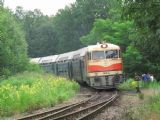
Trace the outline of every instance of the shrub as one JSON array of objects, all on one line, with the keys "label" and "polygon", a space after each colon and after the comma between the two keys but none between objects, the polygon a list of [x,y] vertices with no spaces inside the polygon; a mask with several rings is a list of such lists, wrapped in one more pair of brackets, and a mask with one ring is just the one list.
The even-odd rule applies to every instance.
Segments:
[{"label": "shrub", "polygon": [[70,97],[74,95],[76,90],[79,88],[77,83],[76,82],[67,80],[66,78],[56,77],[52,75],[43,73],[43,74],[36,73],[32,73],[24,72],[24,73],[13,76],[5,80],[0,83],[0,114],[1,116],[14,114],[16,113],[23,112],[27,110],[31,110],[39,108],[46,106],[52,106],[59,102],[66,100]]},{"label": "shrub", "polygon": [[125,81],[117,87],[122,90],[131,90],[135,89],[135,86],[132,85],[132,82],[135,80],[133,79],[129,79]]},{"label": "shrub", "polygon": [[31,63],[30,62],[27,66],[26,70],[30,72],[42,72],[43,71],[41,67],[37,64]]}]

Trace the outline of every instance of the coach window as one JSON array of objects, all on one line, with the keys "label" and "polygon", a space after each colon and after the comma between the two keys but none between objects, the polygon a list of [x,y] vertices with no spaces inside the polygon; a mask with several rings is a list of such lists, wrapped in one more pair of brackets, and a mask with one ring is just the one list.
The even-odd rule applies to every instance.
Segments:
[{"label": "coach window", "polygon": [[110,50],[105,52],[106,58],[106,59],[111,58],[118,58],[118,51],[116,50]]},{"label": "coach window", "polygon": [[93,51],[92,54],[92,59],[95,60],[101,59],[105,59],[104,51]]}]

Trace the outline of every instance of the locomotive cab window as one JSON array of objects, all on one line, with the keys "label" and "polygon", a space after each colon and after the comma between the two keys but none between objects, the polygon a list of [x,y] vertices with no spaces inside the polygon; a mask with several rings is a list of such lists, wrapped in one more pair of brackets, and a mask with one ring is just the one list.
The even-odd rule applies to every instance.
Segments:
[{"label": "locomotive cab window", "polygon": [[95,60],[101,59],[105,59],[104,51],[93,51],[92,54],[92,59]]},{"label": "locomotive cab window", "polygon": [[118,50],[109,50],[105,52],[106,58],[106,59],[113,58],[118,58]]},{"label": "locomotive cab window", "polygon": [[88,59],[89,60],[91,60],[91,53],[89,52],[87,53]]},{"label": "locomotive cab window", "polygon": [[122,58],[122,54],[120,50],[119,51],[119,58]]}]

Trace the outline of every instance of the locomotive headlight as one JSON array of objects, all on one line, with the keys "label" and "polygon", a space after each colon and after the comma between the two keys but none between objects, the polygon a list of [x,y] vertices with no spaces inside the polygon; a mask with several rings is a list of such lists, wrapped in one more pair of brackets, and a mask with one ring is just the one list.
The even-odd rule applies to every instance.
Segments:
[{"label": "locomotive headlight", "polygon": [[107,44],[103,44],[102,43],[101,48],[107,48],[109,46]]}]

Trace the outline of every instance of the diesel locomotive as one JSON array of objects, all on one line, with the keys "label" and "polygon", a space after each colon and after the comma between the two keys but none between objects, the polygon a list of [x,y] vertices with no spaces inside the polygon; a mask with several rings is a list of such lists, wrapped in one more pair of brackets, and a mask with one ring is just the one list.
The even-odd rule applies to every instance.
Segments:
[{"label": "diesel locomotive", "polygon": [[32,62],[36,63],[41,65],[46,72],[50,72],[56,75],[60,76],[67,77],[76,81],[80,83],[85,83],[94,88],[99,89],[103,89],[116,88],[122,81],[123,77],[123,73],[122,68],[123,68],[122,64],[121,51],[119,46],[109,43],[98,43],[95,45],[90,45],[86,47],[73,51],[61,54],[38,58],[32,58],[31,61]]}]

